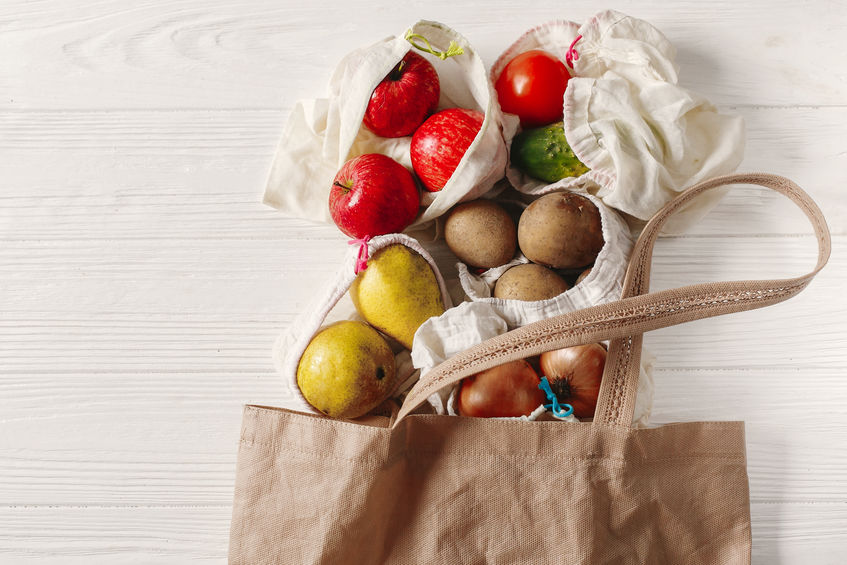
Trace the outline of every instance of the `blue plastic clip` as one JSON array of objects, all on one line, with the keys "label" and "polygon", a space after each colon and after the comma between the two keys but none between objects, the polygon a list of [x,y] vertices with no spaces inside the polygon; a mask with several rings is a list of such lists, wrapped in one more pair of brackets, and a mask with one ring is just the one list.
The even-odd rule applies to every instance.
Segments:
[{"label": "blue plastic clip", "polygon": [[573,413],[573,407],[569,404],[560,404],[554,392],[552,391],[551,386],[546,376],[541,378],[541,381],[538,388],[544,392],[551,403],[543,405],[545,408],[552,411],[553,415],[557,418],[565,418],[569,416]]}]

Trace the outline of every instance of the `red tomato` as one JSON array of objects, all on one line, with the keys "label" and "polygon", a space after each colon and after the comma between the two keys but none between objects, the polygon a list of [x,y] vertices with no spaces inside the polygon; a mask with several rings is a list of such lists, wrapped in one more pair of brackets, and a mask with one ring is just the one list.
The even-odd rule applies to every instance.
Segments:
[{"label": "red tomato", "polygon": [[518,360],[494,367],[462,380],[458,396],[458,411],[460,415],[475,417],[517,417],[530,414],[545,402],[546,396],[539,388],[540,379],[530,364],[524,360]]},{"label": "red tomato", "polygon": [[563,98],[567,83],[571,77],[563,62],[546,51],[536,49],[519,54],[506,65],[496,82],[495,87],[501,107],[504,112],[518,115],[523,128],[546,125],[563,119]]}]

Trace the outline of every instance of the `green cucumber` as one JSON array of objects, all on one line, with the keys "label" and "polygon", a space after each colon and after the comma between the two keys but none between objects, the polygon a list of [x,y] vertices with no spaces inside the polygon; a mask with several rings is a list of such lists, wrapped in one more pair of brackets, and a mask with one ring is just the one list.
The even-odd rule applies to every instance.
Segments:
[{"label": "green cucumber", "polygon": [[575,155],[568,143],[565,136],[563,122],[559,122],[542,127],[524,130],[513,139],[511,147],[511,159],[512,165],[531,177],[550,183],[569,177],[580,176],[589,170]]}]

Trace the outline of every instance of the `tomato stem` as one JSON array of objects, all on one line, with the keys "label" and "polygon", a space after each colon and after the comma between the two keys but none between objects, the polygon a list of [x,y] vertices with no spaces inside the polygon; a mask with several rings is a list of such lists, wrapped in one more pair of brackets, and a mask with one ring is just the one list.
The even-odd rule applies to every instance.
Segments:
[{"label": "tomato stem", "polygon": [[[464,54],[464,49],[454,41],[452,39],[446,51],[441,51],[436,49],[432,45],[423,35],[413,33],[410,28],[405,35],[405,39],[414,47],[420,50],[434,55],[438,57],[442,60],[445,60],[449,57]],[[414,40],[420,40],[424,42],[425,46],[418,43]]]}]

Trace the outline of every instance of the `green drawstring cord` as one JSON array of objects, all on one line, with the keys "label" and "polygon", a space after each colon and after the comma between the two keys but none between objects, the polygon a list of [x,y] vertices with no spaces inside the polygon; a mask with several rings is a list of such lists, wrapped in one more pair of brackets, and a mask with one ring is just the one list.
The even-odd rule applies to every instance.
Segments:
[{"label": "green drawstring cord", "polygon": [[[414,47],[420,50],[434,55],[438,57],[442,60],[446,60],[448,57],[465,54],[463,48],[454,41],[451,40],[447,50],[445,51],[440,51],[434,48],[432,45],[424,36],[413,33],[410,28],[405,35],[405,39]],[[426,45],[424,46],[419,44],[414,40],[422,40]]]}]

